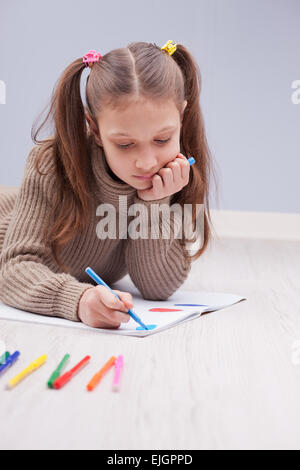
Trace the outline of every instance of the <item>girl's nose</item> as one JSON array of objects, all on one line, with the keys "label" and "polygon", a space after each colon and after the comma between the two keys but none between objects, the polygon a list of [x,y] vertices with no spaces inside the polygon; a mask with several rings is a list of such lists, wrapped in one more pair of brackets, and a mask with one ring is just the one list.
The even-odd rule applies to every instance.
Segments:
[{"label": "girl's nose", "polygon": [[138,169],[142,169],[144,173],[149,173],[154,172],[158,165],[157,164],[157,159],[153,156],[148,156],[148,157],[144,155],[142,159],[141,157],[136,163],[136,168]]}]

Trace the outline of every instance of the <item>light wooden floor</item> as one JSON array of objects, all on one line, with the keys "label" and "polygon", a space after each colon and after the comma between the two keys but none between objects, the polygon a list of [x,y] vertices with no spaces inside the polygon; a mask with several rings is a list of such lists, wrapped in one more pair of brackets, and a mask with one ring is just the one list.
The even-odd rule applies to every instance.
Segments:
[{"label": "light wooden floor", "polygon": [[[20,349],[22,357],[13,369],[0,378],[0,449],[247,449],[300,449],[300,366],[292,362],[293,342],[300,339],[300,242],[224,239],[213,242],[207,252],[194,264],[189,278],[184,285],[184,289],[229,292],[246,296],[248,300],[218,312],[214,312],[147,338],[132,338],[39,325],[0,321],[0,337],[5,340],[10,351]],[[72,366],[88,353],[92,356],[92,362],[61,391],[48,390],[45,385],[50,373],[66,352],[71,354]],[[107,375],[92,394],[86,391],[85,386],[92,375],[112,355],[123,354],[126,361],[120,394],[111,392],[112,374]],[[48,363],[11,391],[4,389],[7,380],[34,358],[45,353],[49,355]],[[127,286],[127,276],[119,285]]]}]

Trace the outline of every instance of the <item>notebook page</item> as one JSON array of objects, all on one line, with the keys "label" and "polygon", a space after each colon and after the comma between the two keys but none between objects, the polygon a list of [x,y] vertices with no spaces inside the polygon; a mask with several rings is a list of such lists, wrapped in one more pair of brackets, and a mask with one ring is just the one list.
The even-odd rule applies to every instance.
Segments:
[{"label": "notebook page", "polygon": [[75,328],[88,329],[108,334],[116,334],[134,336],[146,336],[157,333],[178,324],[198,317],[205,312],[219,310],[246,299],[238,295],[226,293],[213,293],[189,291],[178,291],[165,301],[155,301],[145,300],[138,296],[133,295],[134,311],[146,325],[155,325],[155,328],[150,330],[142,330],[140,326],[131,318],[128,323],[122,323],[118,329],[97,329],[89,327],[80,322],[76,322],[56,317],[41,315],[17,309],[4,304],[0,302],[0,319],[47,324]]}]

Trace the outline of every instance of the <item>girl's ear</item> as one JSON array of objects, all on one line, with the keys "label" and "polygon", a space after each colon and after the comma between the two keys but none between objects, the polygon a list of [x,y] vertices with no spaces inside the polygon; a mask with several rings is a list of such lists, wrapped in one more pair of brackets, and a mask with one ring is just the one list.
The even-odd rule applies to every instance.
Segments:
[{"label": "girl's ear", "polygon": [[184,100],[181,113],[181,124],[183,119],[185,109],[187,105],[187,102],[188,101]]},{"label": "girl's ear", "polygon": [[102,146],[102,143],[98,128],[94,121],[86,109],[85,111],[85,116],[92,134],[93,134],[95,141],[99,146]]}]

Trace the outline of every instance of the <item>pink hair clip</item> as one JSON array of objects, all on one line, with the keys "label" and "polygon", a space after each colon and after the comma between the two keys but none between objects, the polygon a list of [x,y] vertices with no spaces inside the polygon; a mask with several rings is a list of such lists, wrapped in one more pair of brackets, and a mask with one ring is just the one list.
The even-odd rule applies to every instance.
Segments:
[{"label": "pink hair clip", "polygon": [[90,50],[88,53],[83,56],[83,62],[88,66],[91,68],[95,62],[99,62],[102,58],[101,54],[97,52],[94,50]]}]

